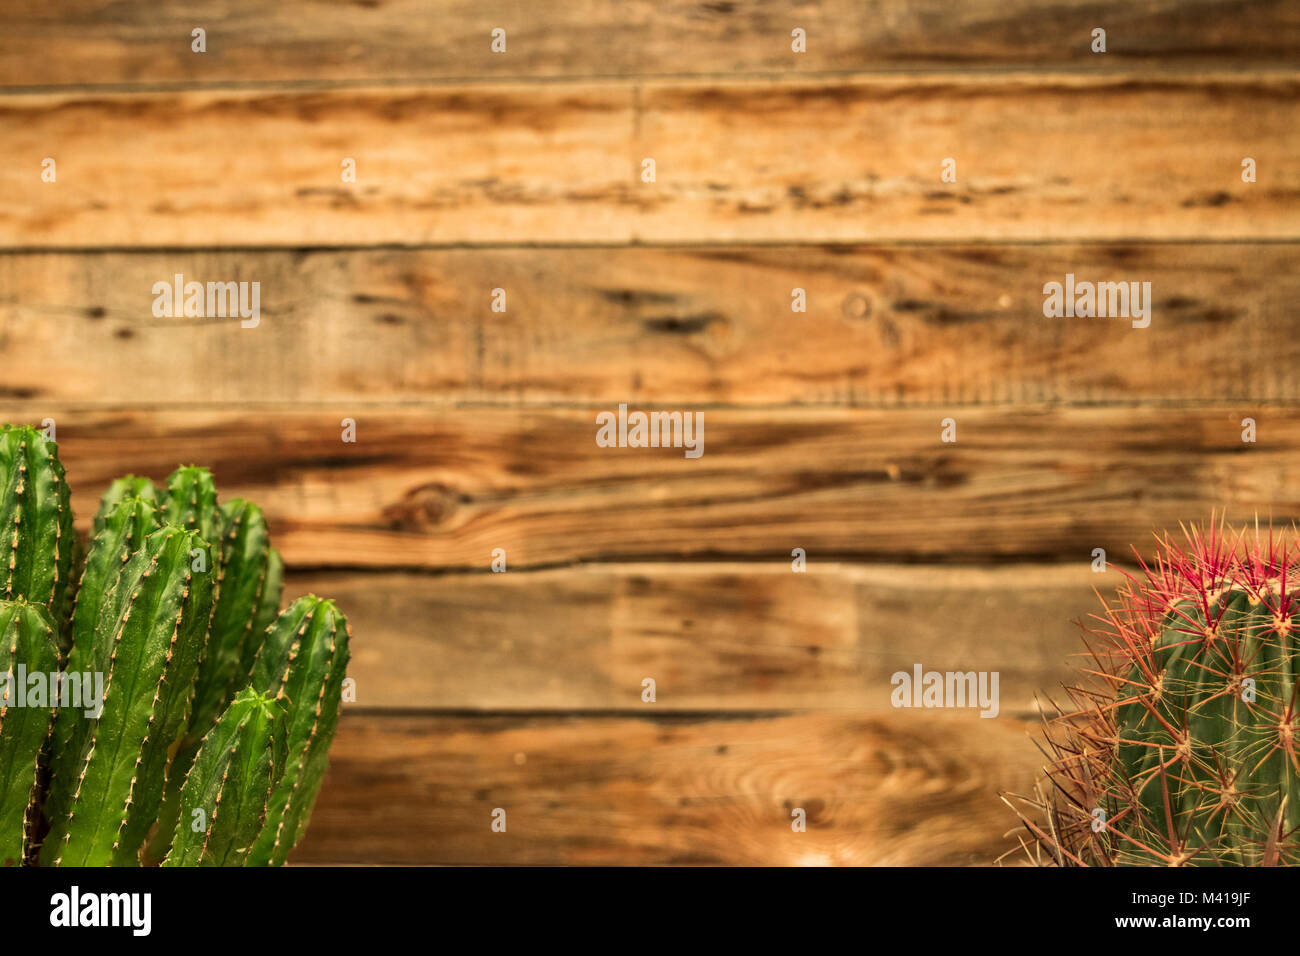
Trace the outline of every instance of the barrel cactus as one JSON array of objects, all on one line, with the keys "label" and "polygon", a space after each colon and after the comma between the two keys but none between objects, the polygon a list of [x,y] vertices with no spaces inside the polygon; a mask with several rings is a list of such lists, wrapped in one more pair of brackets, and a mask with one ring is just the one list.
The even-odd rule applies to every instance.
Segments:
[{"label": "barrel cactus", "polygon": [[1088,651],[1080,684],[1066,689],[1070,700],[1046,724],[1047,751],[1052,759],[1034,797],[1007,797],[1024,822],[1024,844],[1036,861],[1060,865],[1177,866],[1291,865],[1300,862],[1300,763],[1297,715],[1300,691],[1300,556],[1293,543],[1267,530],[1232,531],[1213,523],[1188,530],[1183,543],[1164,536],[1151,561],[1142,561],[1088,628]]},{"label": "barrel cactus", "polygon": [[309,595],[280,613],[283,566],[259,507],[240,498],[220,505],[213,476],[202,467],[180,467],[161,486],[134,474],[115,480],[100,499],[83,562],[79,557],[68,488],[55,443],[35,428],[6,426],[0,436],[0,674],[0,860],[6,865],[282,865],[304,831],[320,785],[337,721],[349,648],[347,621],[333,603]]}]

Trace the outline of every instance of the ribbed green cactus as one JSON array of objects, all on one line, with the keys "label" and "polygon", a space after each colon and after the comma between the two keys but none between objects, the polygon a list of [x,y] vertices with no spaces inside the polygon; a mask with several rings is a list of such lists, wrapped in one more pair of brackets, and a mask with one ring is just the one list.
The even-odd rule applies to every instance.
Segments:
[{"label": "ribbed green cactus", "polygon": [[[18,865],[28,856],[34,823],[32,811],[36,802],[40,756],[51,733],[57,690],[48,679],[58,672],[58,646],[54,623],[43,605],[19,601],[0,601],[0,699],[0,865]],[[37,690],[41,696],[29,700],[28,689]],[[29,684],[30,675],[36,675],[35,684]]]},{"label": "ribbed green cactus", "polygon": [[[104,599],[129,560],[143,545],[148,535],[159,528],[159,512],[147,497],[115,496],[115,500],[103,506],[97,519],[99,529],[92,538],[74,604],[72,634],[73,644],[66,664],[68,673],[80,675],[103,674],[102,661],[96,659],[92,643],[98,618],[104,605]],[[84,741],[84,736],[73,742],[74,735],[87,730],[86,718],[81,708],[67,707],[60,710],[56,718],[55,738],[57,747],[60,782],[79,771],[72,764],[72,755]],[[72,787],[59,785],[51,790],[47,799],[46,811],[52,819],[65,817],[70,809]]]},{"label": "ribbed green cactus", "polygon": [[67,482],[54,444],[33,428],[5,426],[0,435],[0,655],[0,663],[43,675],[50,700],[35,693],[0,704],[0,861],[54,865],[129,865],[166,860],[167,865],[281,865],[303,832],[322,778],[337,719],[348,652],[346,623],[332,603],[311,597],[279,615],[284,570],[259,507],[241,499],[220,505],[211,473],[193,465],[176,469],[161,492],[147,477],[125,476],[110,484],[91,523],[89,547],[74,579],[75,536]]},{"label": "ribbed green cactus", "polygon": [[286,754],[285,719],[283,704],[248,687],[237,694],[205,738],[181,790],[179,819],[164,866],[242,866],[265,822],[268,803],[274,787],[284,774]]},{"label": "ribbed green cactus", "polygon": [[267,559],[260,599],[251,632],[242,644],[240,658],[239,673],[251,678],[254,665],[268,631],[279,616],[283,589],[284,565],[278,549],[268,548]]},{"label": "ribbed green cactus", "polygon": [[[1118,707],[1117,786],[1112,799],[1135,799],[1150,827],[1170,821],[1164,802],[1168,799],[1176,834],[1190,834],[1186,845],[1168,846],[1168,834],[1142,833],[1143,839],[1116,847],[1120,864],[1159,865],[1172,856],[1209,863],[1252,866],[1263,861],[1272,827],[1287,835],[1300,827],[1300,776],[1289,757],[1296,675],[1300,665],[1300,624],[1293,635],[1289,609],[1279,615],[1277,586],[1257,589],[1244,581],[1225,582],[1220,593],[1181,599],[1166,613],[1151,649],[1152,658],[1136,662],[1118,696]],[[1159,687],[1153,689],[1147,678],[1154,674]]]},{"label": "ribbed green cactus", "polygon": [[[104,671],[104,700],[99,718],[79,721],[67,748],[57,755],[51,784],[52,806],[67,806],[67,812],[50,819],[51,829],[42,851],[42,862],[67,865],[130,865],[135,863],[161,802],[164,776],[172,748],[186,726],[192,701],[193,685],[212,607],[213,582],[210,573],[195,573],[191,565],[213,566],[209,546],[198,533],[167,525],[150,535],[127,563],[106,598],[91,639],[86,670]],[[84,666],[80,655],[71,662],[74,670]]]},{"label": "ribbed green cactus", "polygon": [[1223,528],[1191,529],[1185,548],[1166,539],[1141,577],[1130,577],[1091,635],[1087,686],[1070,689],[1075,704],[1049,725],[1049,741],[1057,755],[1038,800],[1020,799],[1038,813],[1021,814],[1046,858],[1063,865],[1300,865],[1300,743],[1296,712],[1300,701],[1299,555],[1273,538],[1238,533],[1225,540]]},{"label": "ribbed green cactus", "polygon": [[281,865],[302,834],[318,793],[336,726],[347,664],[350,656],[348,624],[333,602],[309,595],[294,602],[271,627],[253,668],[252,688],[272,695],[287,706],[288,763],[270,802],[265,826],[254,845],[249,861],[250,865]]},{"label": "ribbed green cactus", "polygon": [[112,585],[132,554],[140,548],[149,534],[161,527],[161,516],[156,505],[145,498],[122,498],[104,512],[91,540],[74,603],[73,620],[73,634],[86,640],[91,637],[103,597]]},{"label": "ribbed green cactus", "polygon": [[5,425],[0,433],[0,598],[11,600],[22,598],[45,605],[59,626],[66,619],[75,539],[69,490],[55,444],[36,428]]},{"label": "ribbed green cactus", "polygon": [[221,540],[224,517],[217,503],[217,491],[213,477],[207,469],[194,466],[182,466],[174,471],[166,480],[166,492],[162,502],[162,511],[166,523],[199,532],[205,540],[215,545]]},{"label": "ribbed green cactus", "polygon": [[[219,573],[219,592],[197,686],[192,730],[205,731],[229,702],[237,689],[246,685],[250,675],[242,666],[246,644],[256,643],[273,620],[265,620],[264,598],[270,561],[269,535],[261,508],[242,499],[237,499],[221,507],[224,528]],[[272,579],[271,605],[278,608],[280,578]]]},{"label": "ribbed green cactus", "polygon": [[93,520],[91,532],[92,538],[100,532],[109,512],[120,502],[127,499],[140,499],[146,501],[156,509],[161,507],[162,503],[155,485],[149,478],[127,475],[112,481],[109,487],[101,497],[100,506]]},{"label": "ribbed green cactus", "polygon": [[[273,568],[268,530],[260,508],[240,498],[221,507],[221,525],[225,530],[219,559],[217,596],[196,683],[194,706],[186,732],[169,773],[157,829],[147,852],[148,859],[157,860],[165,856],[180,810],[182,774],[194,761],[203,738],[239,689],[248,685],[252,658],[279,606],[283,575]],[[246,653],[250,662],[246,668],[243,663]]]}]

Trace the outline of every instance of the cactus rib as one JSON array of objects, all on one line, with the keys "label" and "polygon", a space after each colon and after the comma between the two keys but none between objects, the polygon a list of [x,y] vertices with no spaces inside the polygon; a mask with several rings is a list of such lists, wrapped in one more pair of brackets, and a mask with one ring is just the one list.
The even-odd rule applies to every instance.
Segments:
[{"label": "cactus rib", "polygon": [[139,499],[145,501],[156,509],[161,508],[162,504],[157,488],[149,478],[132,475],[127,475],[112,481],[101,497],[99,507],[92,523],[91,534],[92,539],[101,531],[108,516],[117,504],[125,500]]},{"label": "cactus rib", "polygon": [[283,577],[270,574],[271,552],[266,524],[260,508],[240,498],[221,506],[224,530],[216,594],[208,636],[200,662],[188,731],[168,769],[157,829],[145,856],[152,861],[164,857],[179,814],[183,776],[197,756],[204,735],[239,689],[247,685],[251,663],[246,669],[241,660],[250,647],[255,653],[266,630],[256,628],[266,604],[278,605]]},{"label": "cactus rib", "polygon": [[66,619],[75,536],[73,532],[69,490],[55,444],[34,428],[6,426],[0,434],[0,525],[5,531],[4,566],[0,570],[1,598],[12,600],[20,598],[45,605],[60,632]]},{"label": "cactus rib", "polygon": [[198,755],[185,777],[180,800],[181,811],[164,866],[242,866],[264,822],[273,787],[283,774],[286,754],[285,718],[282,704],[271,697],[246,688],[237,695],[202,741]]},{"label": "cactus rib", "polygon": [[[152,533],[124,567],[97,620],[89,657],[107,664],[102,710],[87,732],[73,737],[75,746],[65,757],[80,768],[65,815],[53,815],[50,834],[42,850],[42,862],[64,865],[133,865],[161,801],[164,771],[172,749],[184,729],[192,700],[194,677],[213,599],[210,575],[191,573],[191,553],[204,555],[210,568],[209,547],[198,533],[169,526]],[[57,772],[52,787],[72,783]]]},{"label": "cactus rib", "polygon": [[248,682],[249,674],[241,668],[241,656],[254,631],[268,576],[269,545],[267,527],[260,508],[242,499],[237,499],[222,507],[224,533],[218,580],[218,589],[209,635],[196,686],[195,704],[191,726],[205,732],[237,691]]},{"label": "cactus rib", "polygon": [[[96,660],[92,644],[98,618],[104,605],[104,598],[112,588],[130,557],[158,527],[159,516],[156,507],[146,498],[122,497],[101,511],[100,529],[91,541],[73,609],[72,646],[65,665],[70,674],[103,673],[104,662]],[[52,771],[60,782],[74,771],[68,756],[77,749],[73,742],[75,733],[88,729],[83,713],[74,708],[57,713],[55,729],[56,753]],[[67,814],[71,787],[56,786],[51,788],[46,812],[53,817]]]},{"label": "cactus rib", "polygon": [[254,664],[252,689],[273,695],[287,705],[287,766],[268,805],[266,823],[249,856],[248,865],[282,865],[300,838],[310,816],[328,760],[328,750],[336,728],[349,651],[349,632],[346,620],[332,602],[310,595],[297,600],[276,619]]},{"label": "cactus rib", "polygon": [[[58,668],[58,648],[55,626],[44,605],[20,601],[0,601],[0,646],[4,652],[4,685],[0,702],[0,860],[5,866],[21,863],[29,855],[37,796],[42,751],[52,731],[58,685],[52,683]],[[37,702],[16,699],[26,695],[25,682],[35,674],[43,695]]]}]

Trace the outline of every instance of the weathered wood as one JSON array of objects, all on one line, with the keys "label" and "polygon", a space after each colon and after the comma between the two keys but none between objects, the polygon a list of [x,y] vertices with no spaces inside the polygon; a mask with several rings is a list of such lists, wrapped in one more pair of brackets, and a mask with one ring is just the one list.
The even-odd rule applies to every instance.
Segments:
[{"label": "weathered wood", "polygon": [[[82,527],[89,521],[99,491],[127,471],[162,479],[180,462],[208,464],[226,497],[241,495],[261,503],[289,567],[488,569],[494,548],[503,548],[513,569],[574,562],[735,558],[788,567],[792,548],[804,548],[811,560],[971,562],[1035,560],[1087,562],[1097,546],[1117,557],[1151,542],[1151,533],[1224,510],[1231,521],[1300,519],[1300,421],[1294,409],[1244,402],[1200,407],[972,408],[959,410],[705,409],[703,458],[686,459],[682,448],[607,448],[596,445],[596,409],[403,408],[394,406],[157,410],[0,409],[0,419],[27,422],[53,417]],[[1243,443],[1241,422],[1248,415],[1257,421],[1258,443]],[[957,443],[941,442],[941,420],[955,419]],[[341,442],[343,417],[356,419],[356,443]]]},{"label": "weathered wood", "polygon": [[[0,421],[55,418],[83,531],[106,481],[127,470],[161,478],[181,461],[212,465],[224,492],[262,501],[291,570],[287,599],[310,589],[336,598],[352,617],[358,704],[347,706],[301,863],[986,864],[1013,846],[998,789],[1027,791],[1041,759],[1022,716],[1063,678],[1081,618],[1117,577],[1088,570],[1095,546],[1117,559],[1159,529],[1224,508],[1231,520],[1300,518],[1295,251],[1300,235],[1300,10],[1294,2],[1005,0],[787,3],[612,0],[532,5],[505,0],[201,1],[181,8],[138,0],[10,0],[0,19]],[[1043,319],[1041,286],[1064,276],[1153,283],[1153,327],[1135,331],[1122,321]],[[594,414],[626,401],[634,408],[703,410],[706,454],[596,447]],[[999,673],[1001,716],[891,708],[889,676],[913,667]],[[152,316],[152,285],[179,272],[191,279],[261,282],[262,325]],[[488,32],[505,26],[510,52],[491,54]],[[790,53],[792,27],[808,29],[808,54]],[[808,290],[809,312],[790,313],[791,288]],[[341,418],[357,419],[358,443],[339,442]],[[808,550],[808,573],[790,573],[791,548]],[[189,52],[194,26],[208,30],[208,53]],[[1240,441],[1243,417],[1259,421],[1259,443]],[[1089,51],[1094,26],[1107,29],[1108,54]],[[791,832],[791,808],[807,808],[808,833]],[[493,548],[506,549],[510,571],[489,573]],[[957,419],[958,443],[939,442],[944,417]],[[508,832],[491,832],[492,808],[508,810]],[[340,182],[343,158],[357,159],[358,182]],[[1245,156],[1258,161],[1259,182],[1240,181]],[[509,293],[508,313],[488,309],[496,287]],[[40,181],[44,157],[57,159],[57,183]],[[656,678],[658,701],[640,701],[643,678]],[[940,182],[944,158],[956,159],[958,182]],[[643,158],[657,160],[657,181],[640,181]]]},{"label": "weathered wood", "polygon": [[[417,401],[428,404],[574,402],[917,404],[1034,401],[1300,400],[1300,337],[1295,336],[1291,306],[1300,299],[1299,247],[1287,244],[881,246],[877,247],[471,249],[0,254],[0,316],[6,371],[0,392],[5,397],[121,406],[139,403]],[[1044,319],[1042,286],[1071,273],[1086,281],[1150,281],[1152,324],[1139,330],[1123,319]],[[262,320],[256,329],[241,329],[238,318],[154,318],[153,283],[172,282],[176,272],[193,281],[259,281]],[[794,288],[807,292],[807,313],[791,312]],[[505,289],[506,313],[491,311],[492,289]]]},{"label": "weathered wood", "polygon": [[[401,0],[323,3],[300,0],[270,4],[247,0],[204,0],[179,7],[147,2],[8,0],[0,43],[0,85],[387,80],[519,76],[543,77],[651,74],[1023,66],[1093,70],[1159,66],[1292,67],[1300,58],[1300,25],[1294,5],[1281,0],[1241,4],[1214,0],[1185,0],[1172,9],[1160,3],[1113,0],[1085,5],[1059,0],[968,0],[960,4],[923,0],[874,5],[844,0],[795,5],[768,0],[704,3],[693,0],[601,0],[579,3],[520,4],[511,0]],[[1106,56],[1091,53],[1091,31],[1098,26],[1108,29]],[[191,31],[200,25],[208,31],[206,54],[191,53]],[[491,53],[490,32],[498,26],[507,29],[507,53]],[[807,30],[807,53],[791,53],[791,29]]]},{"label": "weathered wood", "polygon": [[[768,864],[948,865],[987,864],[1016,844],[1004,835],[1017,824],[995,792],[1027,789],[1042,760],[1022,722],[935,711],[899,712],[887,719],[852,715],[652,716],[649,703],[644,718],[569,715],[479,717],[343,714],[330,765],[305,839],[291,859],[297,862],[505,864]],[[807,811],[807,833],[793,833],[791,810],[802,807]],[[491,832],[493,809],[506,810],[506,833]]]},{"label": "weathered wood", "polygon": [[[499,84],[297,92],[41,93],[0,99],[0,247],[328,245],[386,243],[657,242],[1300,238],[1300,82],[1293,75],[1225,75],[1154,80],[1125,77],[880,77],[797,81]],[[1241,182],[1241,161],[1247,155],[1258,162],[1259,182]],[[42,158],[57,159],[58,182],[41,182]],[[958,183],[940,182],[943,159],[956,159]],[[357,182],[341,183],[341,162],[357,160]],[[657,180],[642,182],[642,160],[656,160]]]},{"label": "weathered wood", "polygon": [[306,592],[331,596],[349,617],[354,635],[349,675],[356,680],[357,703],[369,709],[642,710],[642,680],[655,679],[659,705],[676,710],[796,709],[890,711],[891,676],[920,662],[927,671],[998,671],[1002,713],[1029,713],[1041,692],[1056,694],[1071,676],[1066,659],[1083,651],[1078,626],[1101,608],[1095,592],[1118,585],[1119,571],[1096,574],[1083,562],[1061,567],[950,568],[926,565],[857,566],[813,560],[804,574],[776,564],[589,566],[545,571],[438,575],[378,573],[291,573],[286,583],[286,602]]}]

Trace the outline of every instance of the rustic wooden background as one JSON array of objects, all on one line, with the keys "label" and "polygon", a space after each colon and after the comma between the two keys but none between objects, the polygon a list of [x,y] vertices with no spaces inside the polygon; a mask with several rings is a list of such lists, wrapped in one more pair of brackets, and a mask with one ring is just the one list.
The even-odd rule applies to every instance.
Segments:
[{"label": "rustic wooden background", "polygon": [[[1088,570],[1093,547],[1119,558],[1157,529],[1226,509],[1229,518],[1300,517],[1300,343],[1293,312],[1300,293],[1300,4],[1203,0],[826,0],[822,2],[395,0],[227,0],[187,3],[8,0],[0,17],[0,415],[24,422],[54,417],[84,527],[100,487],[123,471],[162,477],[181,461],[211,465],[225,493],[262,501],[289,566],[288,594],[334,594],[353,620],[358,703],[344,712],[326,784],[299,862],[987,864],[1008,848],[1012,821],[995,792],[1027,787],[1040,760],[1030,741],[1035,692],[1059,685],[1082,619],[1117,576]],[[1001,671],[1002,716],[891,709],[888,675],[914,665]],[[1065,274],[1153,282],[1153,324],[1043,319],[1041,285]],[[618,405],[705,411],[705,455],[596,448],[594,413]],[[181,272],[188,278],[261,281],[263,323],[152,318],[152,283]],[[790,807],[808,809],[809,832],[791,833]],[[957,419],[959,442],[939,443],[942,417]],[[508,809],[508,833],[489,832],[492,808]],[[340,442],[341,418],[357,419],[358,443]],[[658,702],[640,702],[641,678],[657,678]],[[808,290],[807,314],[789,311],[793,287]],[[792,28],[808,31],[808,53],[790,53]],[[1240,441],[1244,416],[1258,420],[1258,444]],[[492,28],[507,29],[507,53],[489,52]],[[342,158],[357,159],[357,183],[339,182]],[[807,549],[808,573],[790,573],[794,547]],[[958,183],[939,181],[944,157],[957,159]],[[494,287],[507,289],[508,313],[489,311]],[[487,570],[496,547],[508,551],[508,573]],[[190,52],[192,28],[207,29],[207,53]],[[58,182],[40,182],[43,157],[57,159]],[[641,158],[656,158],[657,182],[640,182]],[[1107,29],[1107,54],[1089,51],[1096,26]],[[1241,182],[1245,156],[1258,161],[1258,183]]]}]

